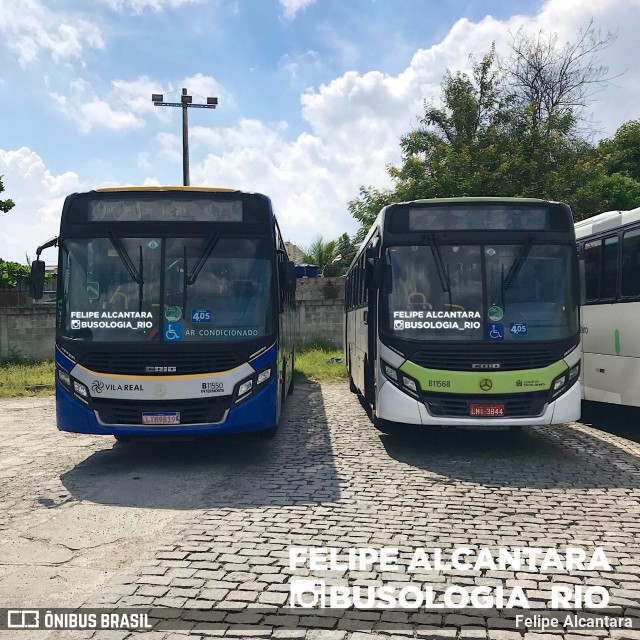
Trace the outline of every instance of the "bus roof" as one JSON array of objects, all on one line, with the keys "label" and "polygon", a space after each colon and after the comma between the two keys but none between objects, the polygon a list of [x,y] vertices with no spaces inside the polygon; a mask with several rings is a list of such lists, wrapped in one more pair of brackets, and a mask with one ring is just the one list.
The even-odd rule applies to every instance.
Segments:
[{"label": "bus roof", "polygon": [[240,190],[228,188],[205,187],[193,186],[128,186],[124,187],[114,187],[94,189],[98,192],[118,192],[141,191],[184,191],[207,192],[227,192],[238,193]]},{"label": "bus roof", "polygon": [[505,197],[490,196],[482,197],[471,196],[469,197],[455,197],[443,198],[421,199],[400,203],[395,203],[393,204],[426,203],[458,203],[481,202],[502,202],[535,203],[541,203],[556,202],[541,199],[533,198]]},{"label": "bus roof", "polygon": [[576,239],[579,239],[600,233],[611,229],[615,229],[620,227],[640,220],[640,207],[626,211],[615,210],[602,213],[580,221],[575,224]]}]

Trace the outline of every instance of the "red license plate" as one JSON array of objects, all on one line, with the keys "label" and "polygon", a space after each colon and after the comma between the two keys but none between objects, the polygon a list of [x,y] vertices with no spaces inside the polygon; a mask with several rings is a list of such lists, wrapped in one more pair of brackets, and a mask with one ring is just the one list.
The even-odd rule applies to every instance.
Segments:
[{"label": "red license plate", "polygon": [[471,404],[469,407],[470,416],[485,417],[504,417],[504,404]]}]

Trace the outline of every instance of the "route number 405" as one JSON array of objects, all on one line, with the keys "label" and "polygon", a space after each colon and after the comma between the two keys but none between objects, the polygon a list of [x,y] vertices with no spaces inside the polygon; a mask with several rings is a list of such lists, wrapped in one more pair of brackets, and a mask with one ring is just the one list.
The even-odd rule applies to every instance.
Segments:
[{"label": "route number 405", "polygon": [[510,333],[513,335],[527,335],[527,323],[511,323],[510,328]]},{"label": "route number 405", "polygon": [[191,321],[195,323],[200,323],[211,322],[211,310],[195,310],[195,308],[192,312]]}]

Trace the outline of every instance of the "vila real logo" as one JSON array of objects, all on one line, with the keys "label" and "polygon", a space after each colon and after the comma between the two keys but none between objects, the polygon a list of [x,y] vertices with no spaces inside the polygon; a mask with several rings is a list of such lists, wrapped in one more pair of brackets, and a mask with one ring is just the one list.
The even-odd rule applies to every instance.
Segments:
[{"label": "vila real logo", "polygon": [[106,384],[99,380],[94,380],[91,387],[93,392],[97,393],[101,393],[104,391],[144,391],[143,384],[118,384],[106,383]]}]

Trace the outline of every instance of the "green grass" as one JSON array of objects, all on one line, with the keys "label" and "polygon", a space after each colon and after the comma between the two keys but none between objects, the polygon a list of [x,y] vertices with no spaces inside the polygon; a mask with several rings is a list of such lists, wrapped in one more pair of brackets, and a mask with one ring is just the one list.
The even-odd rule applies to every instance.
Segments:
[{"label": "green grass", "polygon": [[[334,350],[320,346],[314,346],[296,352],[295,359],[295,378],[296,382],[313,382],[342,381],[347,380],[347,373],[344,361],[344,353],[340,350]],[[326,361],[332,358],[340,358],[341,363],[329,362]]]},{"label": "green grass", "polygon": [[40,396],[54,394],[54,364],[50,361],[40,362],[11,358],[0,361],[0,398],[24,396]]}]

